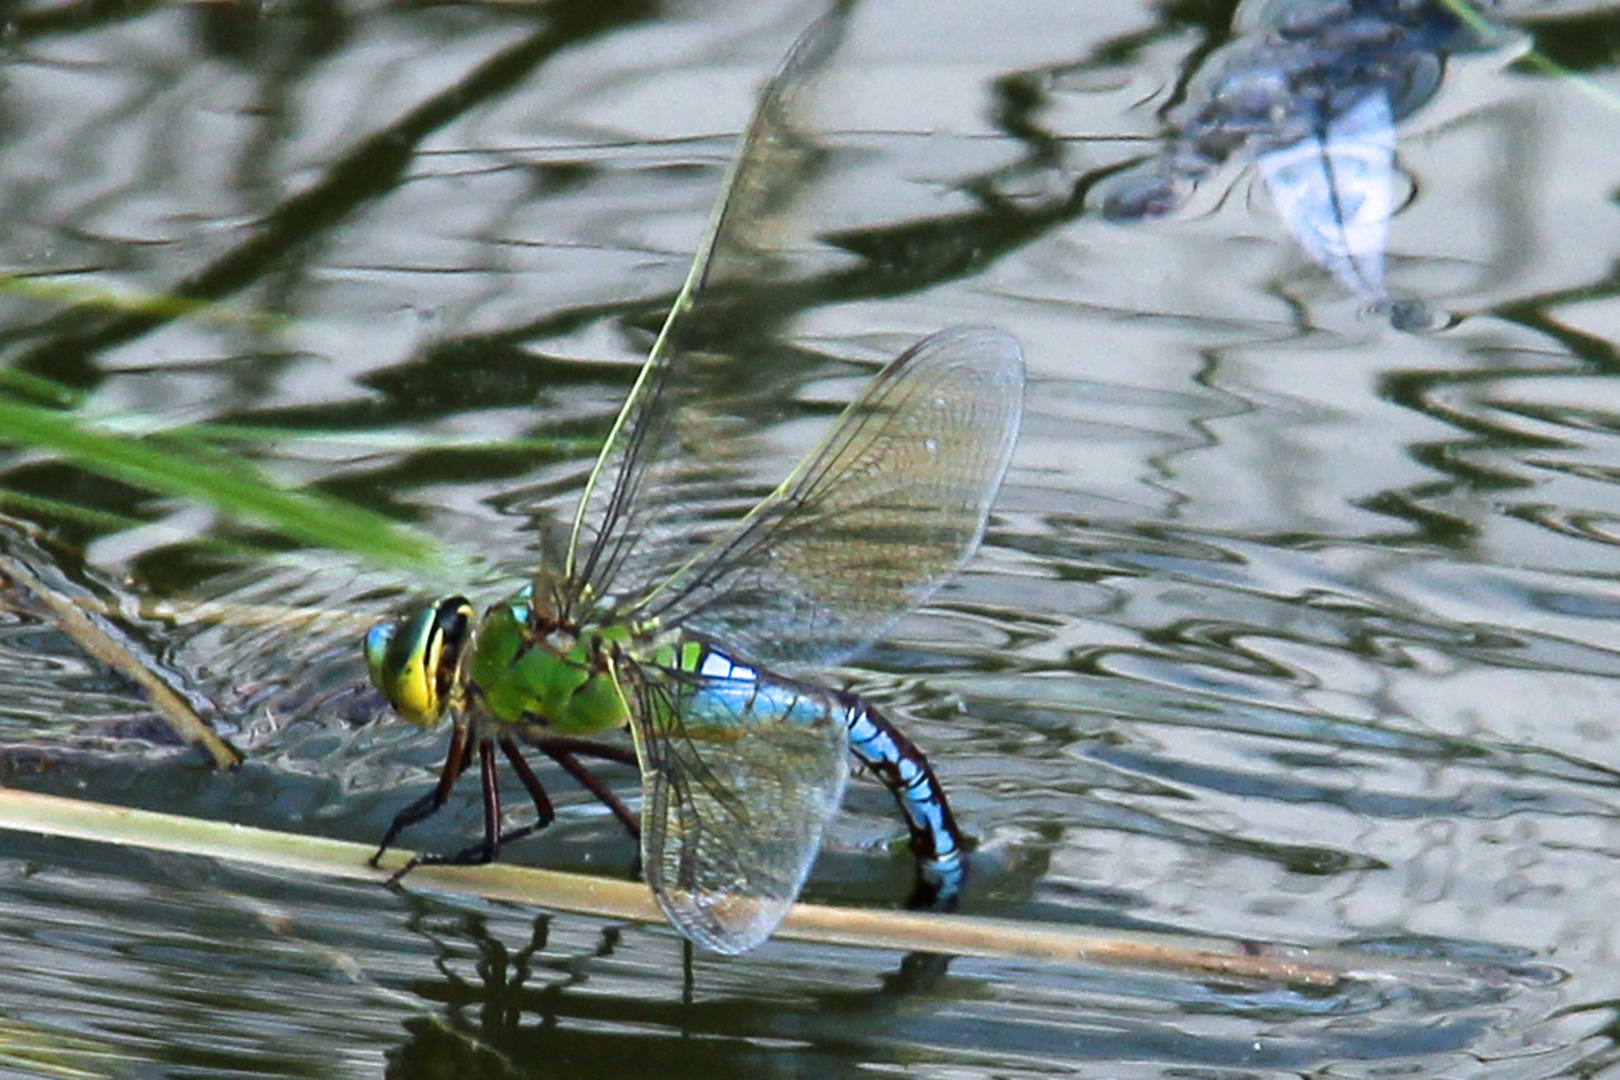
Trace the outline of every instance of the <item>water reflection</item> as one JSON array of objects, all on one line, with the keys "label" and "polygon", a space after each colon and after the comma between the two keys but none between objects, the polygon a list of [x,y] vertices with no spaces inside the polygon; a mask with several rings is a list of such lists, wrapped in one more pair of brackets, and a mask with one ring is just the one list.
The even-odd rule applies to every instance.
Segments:
[{"label": "water reflection", "polygon": [[1439,89],[1451,54],[1497,47],[1507,36],[1470,10],[1467,20],[1443,0],[1292,0],[1270,4],[1257,31],[1241,36],[1203,59],[1185,92],[1185,99],[1166,117],[1173,130],[1165,149],[1144,166],[1113,183],[1103,196],[1102,213],[1118,222],[1165,217],[1186,204],[1199,184],[1230,160],[1257,161],[1277,211],[1303,250],[1352,292],[1388,310],[1396,327],[1416,330],[1429,325],[1430,317],[1419,302],[1392,300],[1384,286],[1384,259],[1389,220],[1398,206],[1394,160],[1396,124],[1428,102]]},{"label": "water reflection", "polygon": [[[757,966],[688,960],[680,982],[669,964],[659,973],[647,950],[669,948],[604,927],[593,950],[582,952],[578,934],[553,942],[553,919],[538,917],[527,940],[514,949],[502,939],[515,925],[423,907],[413,928],[438,944],[438,978],[414,980],[411,991],[440,1008],[405,1022],[411,1039],[389,1053],[390,1077],[458,1075],[498,1065],[499,1075],[548,1075],[619,1076],[657,1060],[660,1076],[818,1076],[888,1067],[1029,1061],[1078,1063],[1147,1060],[1166,1065],[1300,1070],[1330,1059],[1372,1061],[1457,1052],[1478,1038],[1509,994],[1548,983],[1550,972],[1524,963],[1525,957],[1464,943],[1386,939],[1361,943],[1367,954],[1391,962],[1449,959],[1454,965],[1415,966],[1396,984],[1356,983],[1318,993],[1162,974],[1022,970],[1012,982],[992,977],[980,964],[927,954],[905,955],[886,968],[882,957],[861,956],[837,979],[826,966],[833,955],[777,945],[767,948],[768,980]],[[1153,1020],[1155,1008],[1171,1005],[1190,1014],[1223,1018],[1230,1027],[1222,1037],[1176,1035]],[[1357,1030],[1334,1020],[1382,1011],[1382,1023]],[[1300,1025],[1290,1037],[1271,1031],[1285,1017]],[[615,989],[628,975],[641,987],[628,995]],[[1111,1017],[1093,1010],[1107,1000]]]},{"label": "water reflection", "polygon": [[341,0],[293,0],[268,6],[249,0],[214,0],[188,5],[186,9],[202,52],[266,72],[276,84],[293,83],[311,66],[344,47],[354,30],[353,21]]},{"label": "water reflection", "polygon": [[[494,1061],[517,1075],[554,1075],[565,1061],[570,1076],[622,1076],[658,1061],[660,1075],[746,1076],[821,1075],[852,1055],[875,1067],[905,1061],[904,1051],[889,1041],[894,1025],[904,1029],[909,998],[932,996],[946,976],[950,958],[919,954],[905,957],[888,973],[863,963],[856,981],[872,984],[866,990],[828,990],[808,967],[782,969],[783,980],[768,990],[749,975],[715,964],[695,965],[693,950],[681,945],[683,963],[661,967],[671,943],[650,941],[641,935],[625,942],[618,927],[602,927],[594,951],[579,952],[576,934],[554,945],[550,917],[537,917],[528,940],[513,950],[501,938],[512,924],[493,928],[483,916],[469,912],[444,928],[445,912],[423,907],[413,928],[438,943],[440,980],[417,979],[411,990],[443,1009],[406,1021],[411,1039],[390,1054],[390,1077],[464,1075],[463,1069]],[[629,976],[647,984],[630,994],[618,989]]]},{"label": "water reflection", "polygon": [[[43,375],[76,388],[95,386],[101,374],[94,361],[100,354],[145,337],[208,304],[227,298],[265,280],[291,251],[327,233],[368,203],[398,187],[423,141],[472,110],[507,92],[549,59],[580,42],[646,18],[652,13],[644,0],[560,4],[542,27],[489,56],[464,76],[357,142],[323,167],[319,180],[265,208],[246,236],[204,264],[191,266],[182,278],[162,286],[169,302],[150,310],[123,310],[99,300],[68,307],[35,324],[7,327],[0,343],[18,350],[9,361],[19,371]],[[213,20],[228,17],[220,14],[203,18],[204,40]],[[281,27],[290,12],[279,12],[273,23]],[[224,43],[210,40],[210,49]]]},{"label": "water reflection", "polygon": [[[921,988],[885,998],[900,958],[777,949],[744,965],[696,966],[684,1005],[679,953],[668,935],[553,918],[521,974],[533,913],[491,910],[485,929],[411,932],[394,896],[302,879],[241,887],[345,953],[342,978],[291,942],[244,929],[241,906],[206,888],[175,891],[172,863],[0,836],[0,933],[14,962],[0,1008],[58,1020],[155,1067],[299,1076],[432,1068],[424,1057],[539,1074],[615,1060],[621,1072],[773,1070],[856,1075],[864,1065],[971,1074],[1405,1073],[1476,1078],[1612,1065],[1620,599],[1620,397],[1612,117],[1535,72],[1464,63],[1420,28],[1381,55],[1391,80],[1293,142],[1325,240],[1351,253],[1329,289],[1445,297],[1469,318],[1441,335],[1402,335],[1278,305],[1274,253],[1222,213],[1152,229],[1108,225],[1089,212],[1140,142],[1075,138],[1139,128],[1140,104],[1184,68],[1165,117],[1191,124],[1210,79],[1279,32],[1225,2],[1098,6],[1060,28],[1043,5],[995,6],[996,34],[946,31],[966,8],[887,1],[861,9],[905,24],[853,84],[863,104],[950,108],[942,124],[884,112],[831,141],[823,175],[843,259],[793,281],[735,287],[735,317],[714,334],[776,460],[897,335],[960,320],[1001,324],[1025,337],[1035,372],[1030,433],[980,567],[849,679],[915,719],[981,848],[971,911],[1458,955],[1556,957],[1568,979],[1509,979],[1489,995],[1306,1000],[1224,987],[955,961]],[[99,1],[13,11],[0,182],[8,266],[132,288],[193,282],[276,320],[140,324],[140,314],[5,295],[4,355],[84,386],[101,415],[271,421],[281,434],[245,449],[284,475],[414,520],[479,557],[490,590],[530,565],[547,504],[569,500],[678,277],[730,146],[725,117],[660,126],[661,111],[750,83],[810,14],[784,4],[343,6],[319,62],[279,62],[309,42],[198,28],[214,9]],[[253,763],[219,778],[159,745],[140,700],[27,610],[0,619],[0,730],[6,783],[361,840],[384,826],[401,790],[425,782],[438,747],[374,725],[350,639],[270,628],[176,627],[139,614],[141,597],[199,593],[380,612],[419,581],[364,577],[338,560],[269,560],[240,546],[261,538],[59,461],[7,453],[7,492],[69,498],[106,516],[42,516],[53,543],[22,555],[124,608],[126,631],[175,676],[216,701]],[[880,788],[854,790],[812,884],[822,899],[892,905],[905,891]],[[1561,3],[1509,16],[1551,54],[1613,87],[1614,10]],[[580,34],[431,133],[399,124],[422,102],[453,113],[463,76],[567,8]],[[556,834],[513,854],[552,866],[626,875],[634,852],[579,803]],[[1397,211],[1386,281],[1380,242],[1335,236],[1380,217]],[[235,283],[210,269],[286,223]],[[1285,144],[1237,141],[1221,161],[1255,165]],[[1182,144],[1153,125],[1150,177]],[[1335,29],[1350,4],[1292,9]],[[259,19],[323,7],[262,5]]]}]

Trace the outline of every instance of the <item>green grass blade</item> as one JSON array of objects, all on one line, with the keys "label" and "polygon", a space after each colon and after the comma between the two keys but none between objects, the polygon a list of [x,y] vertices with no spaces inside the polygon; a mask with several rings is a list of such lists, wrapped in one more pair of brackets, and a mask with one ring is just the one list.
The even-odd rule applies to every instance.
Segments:
[{"label": "green grass blade", "polygon": [[[1592,79],[1579,72],[1570,70],[1534,48],[1529,48],[1519,59],[1520,63],[1563,81],[1598,104],[1620,114],[1620,98]],[[1466,0],[1441,0],[1445,7],[1462,23],[1483,40],[1487,40],[1500,29]]]},{"label": "green grass blade", "polygon": [[60,411],[0,400],[0,441],[52,450],[82,467],[135,486],[200,502],[232,517],[267,527],[291,538],[325,548],[348,551],[389,566],[405,566],[443,560],[433,541],[377,514],[321,496],[283,489],[256,475],[237,458],[228,469],[216,461],[202,461],[170,453],[145,440],[118,436],[94,429],[79,418]]}]

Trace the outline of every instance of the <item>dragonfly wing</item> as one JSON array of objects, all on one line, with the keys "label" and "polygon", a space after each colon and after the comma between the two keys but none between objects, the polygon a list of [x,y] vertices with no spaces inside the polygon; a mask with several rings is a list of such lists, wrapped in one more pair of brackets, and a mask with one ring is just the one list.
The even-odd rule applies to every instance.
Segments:
[{"label": "dragonfly wing", "polygon": [[695,525],[693,487],[715,468],[702,451],[717,440],[692,435],[705,422],[704,406],[724,394],[727,367],[702,349],[694,333],[696,326],[725,324],[712,308],[722,303],[713,296],[718,286],[745,281],[756,285],[786,276],[786,249],[806,246],[795,217],[819,148],[808,132],[813,85],[841,41],[853,0],[839,0],[830,12],[803,33],[764,90],[727,177],[686,280],[590,474],[573,521],[565,572],[581,591],[601,599],[617,586],[638,593],[687,558],[682,546]]},{"label": "dragonfly wing", "polygon": [[957,328],[930,335],[884,369],[791,476],[734,529],[641,603],[640,609],[670,625],[690,626],[768,665],[840,662],[880,637],[904,612],[922,603],[970,557],[982,536],[991,503],[1006,471],[1021,419],[1024,376],[1020,346],[1004,332],[981,328]]},{"label": "dragonfly wing", "polygon": [[627,683],[634,688],[633,726],[643,785],[642,848],[646,878],[669,921],[698,945],[733,955],[757,947],[772,933],[799,894],[819,848],[824,825],[840,804],[849,771],[844,709],[836,695],[737,666],[731,678],[636,667]]},{"label": "dragonfly wing", "polygon": [[1304,251],[1354,292],[1375,299],[1383,299],[1385,250],[1389,225],[1394,209],[1396,135],[1389,97],[1378,89],[1331,121],[1321,133],[1261,155],[1257,162],[1281,217]]}]

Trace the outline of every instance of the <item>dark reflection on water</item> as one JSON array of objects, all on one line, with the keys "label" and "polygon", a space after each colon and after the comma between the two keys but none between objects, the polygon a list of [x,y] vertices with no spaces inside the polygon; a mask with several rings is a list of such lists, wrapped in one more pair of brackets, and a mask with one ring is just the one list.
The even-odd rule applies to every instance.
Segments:
[{"label": "dark reflection on water", "polygon": [[[309,1076],[353,1072],[407,1076],[617,1074],[630,1067],[663,1075],[820,1075],[920,1063],[992,1068],[1132,1060],[1178,1066],[1302,1069],[1330,1060],[1386,1061],[1457,1054],[1502,1017],[1504,1004],[1542,993],[1547,976],[1506,956],[1439,943],[1369,942],[1368,951],[1392,958],[1445,954],[1465,963],[1454,975],[1318,993],[1158,976],[1004,968],[934,956],[858,956],[776,945],[751,962],[699,960],[684,974],[673,936],[406,897],[403,908],[365,911],[376,890],[219,871],[192,860],[24,842],[11,848],[11,858],[51,864],[35,876],[9,876],[0,921],[18,965],[10,993],[39,1004],[37,1031],[90,1034],[90,1052],[131,1054],[181,1074]],[[1216,1035],[1164,1024],[1167,1006],[1192,1024],[1220,1025]],[[1346,1021],[1381,1016],[1377,1025]]]},{"label": "dark reflection on water", "polygon": [[[529,940],[512,949],[473,914],[439,937],[441,979],[419,981],[414,989],[444,1011],[408,1022],[411,1041],[391,1054],[391,1076],[444,1075],[456,1069],[492,1068],[515,1075],[545,1075],[564,1067],[586,1076],[620,1075],[638,1062],[664,1061],[674,1073],[717,1075],[842,1075],[861,1067],[946,1062],[1107,1062],[1146,1057],[1166,1065],[1300,1069],[1334,1058],[1372,1061],[1462,1050],[1474,1040],[1508,992],[1508,979],[1466,979],[1381,993],[1358,989],[1322,995],[1149,976],[1077,977],[1030,971],[1022,988],[986,979],[943,956],[906,955],[890,970],[863,964],[857,989],[833,989],[813,966],[786,965],[773,987],[759,987],[700,966],[681,998],[629,999],[594,995],[592,974],[629,946],[612,930],[604,931],[594,958],[547,956],[549,922],[539,919]],[[1225,1017],[1237,1025],[1222,1037],[1177,1035],[1146,1015],[1131,1019],[1131,1001],[1173,1003],[1188,1016]],[[1409,1020],[1315,1038],[1302,1037],[1314,1024],[1383,1008],[1412,1014]],[[1310,1019],[1296,1038],[1256,1037],[1274,1024]],[[1545,981],[1545,973],[1527,969],[1510,979],[1524,987]],[[1391,957],[1418,953],[1388,941],[1375,950]],[[1117,1015],[1108,1020],[1087,1005],[1107,999]],[[1437,1024],[1417,1017],[1430,1009],[1450,1014]],[[1512,958],[1478,955],[1477,963],[1502,965]],[[1012,1013],[990,1011],[997,1001],[1018,1006]]]},{"label": "dark reflection on water", "polygon": [[[795,246],[776,275],[732,286],[707,336],[734,421],[755,433],[717,518],[773,482],[881,359],[948,323],[998,324],[1022,338],[1033,373],[1025,437],[981,559],[933,605],[839,678],[902,719],[935,761],[978,848],[966,906],[974,913],[1355,949],[1397,973],[1323,996],[1174,977],[772,946],[744,960],[682,959],[671,933],[0,835],[0,1015],[96,1075],[857,1075],[877,1069],[940,1076],[1560,1075],[1612,1064],[1620,690],[1620,489],[1614,111],[1527,63],[1417,26],[1383,51],[1286,49],[1298,80],[1355,66],[1390,102],[1390,210],[1379,252],[1388,293],[1458,317],[1408,335],[1295,239],[1262,178],[1263,138],[1199,163],[1200,193],[1169,220],[1117,224],[1098,214],[1110,191],[1199,143],[1213,72],[1257,74],[1285,16],[1350,36],[1350,4],[1042,4],[957,6],[866,0]],[[812,15],[814,4],[148,4],[87,2],[10,7],[0,50],[0,269],[0,361],[83,390],[89,412],[125,423],[274,425],[231,446],[286,481],[336,493],[429,529],[472,560],[410,581],[309,552],[43,456],[4,452],[0,497],[46,532],[3,531],[0,542],[64,593],[113,603],[117,630],[251,755],[239,774],[216,777],[179,749],[142,699],[15,596],[0,617],[0,783],[366,841],[431,780],[442,739],[382,723],[348,621],[194,626],[142,614],[142,599],[182,596],[341,610],[365,620],[448,586],[491,600],[528,572],[558,530],[690,256],[755,81]],[[894,907],[905,895],[908,865],[884,791],[860,781],[833,826],[809,891],[817,899]],[[1619,18],[1607,4],[1502,4],[1492,21],[1614,94]],[[552,775],[563,814],[510,857],[615,877],[630,873],[635,851],[587,797]],[[226,304],[209,314],[107,300],[160,291]],[[465,803],[420,838],[443,848],[477,824]],[[1309,135],[1327,160],[1338,137],[1330,122]]]}]

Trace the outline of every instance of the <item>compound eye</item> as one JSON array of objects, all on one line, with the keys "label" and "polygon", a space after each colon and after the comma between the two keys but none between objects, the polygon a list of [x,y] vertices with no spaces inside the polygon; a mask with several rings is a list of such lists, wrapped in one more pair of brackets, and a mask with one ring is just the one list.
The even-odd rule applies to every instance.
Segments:
[{"label": "compound eye", "polygon": [[442,716],[458,666],[459,655],[466,638],[472,612],[465,598],[452,597],[420,610],[396,622],[376,625],[365,635],[364,650],[373,683],[404,720],[423,726],[432,725]]}]

